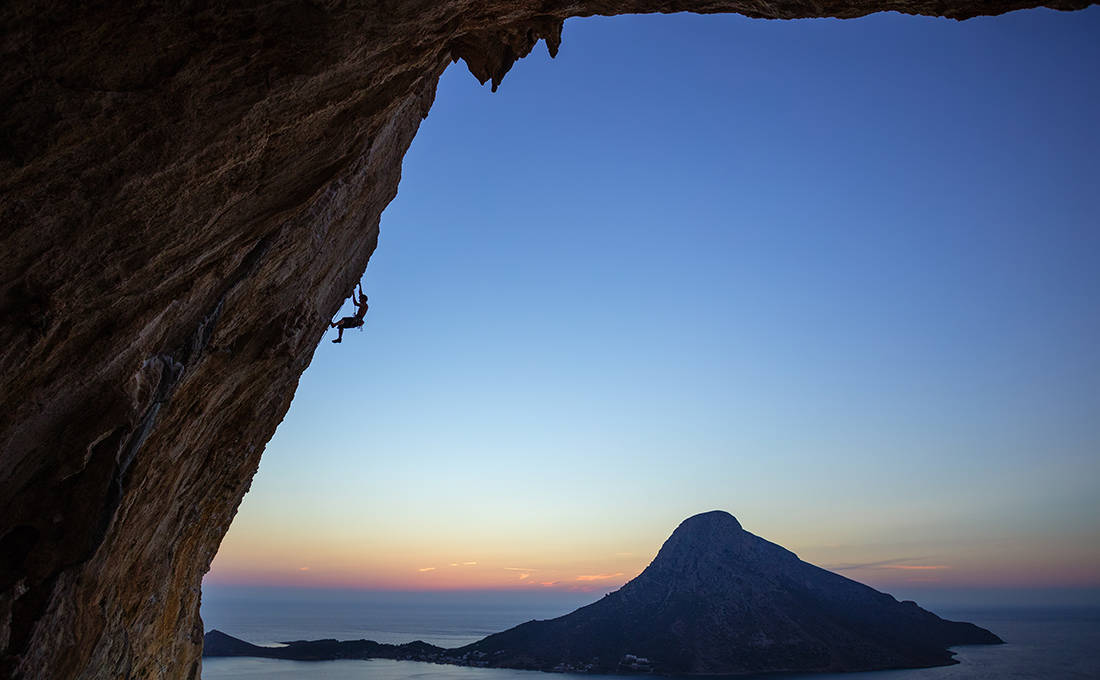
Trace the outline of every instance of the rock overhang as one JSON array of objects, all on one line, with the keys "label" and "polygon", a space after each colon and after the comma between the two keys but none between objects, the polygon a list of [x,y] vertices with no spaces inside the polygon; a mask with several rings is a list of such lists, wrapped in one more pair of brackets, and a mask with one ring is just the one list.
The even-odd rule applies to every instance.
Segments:
[{"label": "rock overhang", "polygon": [[[571,16],[674,11],[735,12],[758,17],[858,16],[884,10],[962,18],[1034,6],[1039,2],[749,2],[612,0],[581,2],[402,2],[386,4],[278,2],[224,7],[45,4],[14,0],[0,8],[5,41],[0,81],[4,114],[0,126],[0,219],[5,225],[0,270],[0,524],[0,674],[56,678],[132,675],[171,678],[197,675],[202,632],[197,614],[201,579],[253,476],[264,445],[285,412],[327,322],[363,271],[376,244],[379,215],[395,194],[403,155],[432,102],[437,79],[449,62],[460,57],[480,81],[498,85],[510,66],[543,39],[553,55],[560,45],[562,21]],[[1048,7],[1077,10],[1091,3],[1055,0]]]}]

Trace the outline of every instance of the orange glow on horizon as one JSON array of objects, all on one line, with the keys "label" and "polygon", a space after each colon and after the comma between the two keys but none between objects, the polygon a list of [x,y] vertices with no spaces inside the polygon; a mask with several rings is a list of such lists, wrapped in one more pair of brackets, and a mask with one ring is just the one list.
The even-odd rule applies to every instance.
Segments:
[{"label": "orange glow on horizon", "polygon": [[[301,554],[286,556],[282,546],[249,546],[250,550],[222,550],[204,581],[212,584],[409,591],[443,591],[555,589],[588,592],[615,590],[646,568],[650,559],[609,552],[600,560],[555,555],[555,559],[516,559],[516,555],[475,560],[420,559],[431,555],[361,554],[329,549],[310,555],[308,565],[302,565]],[[1026,555],[1022,553],[1012,559],[993,559],[983,552],[961,555],[950,564],[943,562],[907,564],[905,560],[873,560],[832,566],[819,555],[802,555],[807,562],[819,564],[844,576],[885,591],[924,584],[954,587],[1097,587],[1100,583],[1100,573],[1087,562],[1055,565],[1038,551]],[[512,566],[526,563],[533,566]]]},{"label": "orange glow on horizon", "polygon": [[396,557],[390,562],[377,557],[330,553],[311,555],[309,567],[281,558],[273,550],[260,554],[220,553],[205,581],[212,584],[247,585],[414,591],[523,590],[547,588],[586,592],[609,590],[619,587],[642,571],[646,565],[639,559],[611,558],[606,564],[594,564],[590,561],[578,564],[572,560],[545,561],[537,567],[516,567],[517,560],[416,560]]},{"label": "orange glow on horizon", "polygon": [[[454,530],[417,533],[382,526],[366,528],[351,522],[277,527],[233,525],[204,581],[211,584],[404,591],[553,590],[591,592],[615,590],[641,572],[650,563],[669,530],[666,526],[627,531],[580,531],[576,528],[521,526],[469,534]],[[1046,536],[1030,540],[996,537],[983,541],[939,542],[914,537],[900,543],[872,542],[856,531],[828,536],[804,533],[801,523],[792,530],[784,525],[759,527],[755,532],[795,551],[801,559],[883,591],[925,586],[977,588],[1100,587],[1100,549],[1095,541]]]}]

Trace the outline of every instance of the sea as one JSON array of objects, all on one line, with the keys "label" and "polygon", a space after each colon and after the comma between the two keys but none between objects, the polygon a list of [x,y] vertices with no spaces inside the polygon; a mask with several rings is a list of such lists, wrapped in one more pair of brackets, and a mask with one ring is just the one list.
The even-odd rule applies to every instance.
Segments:
[{"label": "sea", "polygon": [[[597,599],[601,594],[583,593],[462,592],[426,593],[280,589],[206,586],[203,595],[202,614],[206,631],[217,629],[255,644],[274,645],[291,640],[334,638],[341,640],[367,639],[394,644],[420,640],[444,647],[460,646],[526,621],[560,616]],[[957,646],[957,665],[927,669],[835,674],[785,674],[760,677],[788,680],[1100,680],[1100,606],[1030,606],[991,605],[958,609],[940,607],[932,610],[945,618],[972,622],[989,629],[1006,641],[1004,646]],[[309,662],[246,658],[204,658],[202,676],[204,680],[469,680],[580,680],[580,675],[450,666],[411,661],[373,660],[348,660]],[[611,680],[617,676],[599,676]]]}]

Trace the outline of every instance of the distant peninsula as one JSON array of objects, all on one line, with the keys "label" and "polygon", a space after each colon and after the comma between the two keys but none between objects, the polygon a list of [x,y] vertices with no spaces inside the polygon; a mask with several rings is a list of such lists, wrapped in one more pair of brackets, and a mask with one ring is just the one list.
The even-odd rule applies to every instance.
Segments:
[{"label": "distant peninsula", "polygon": [[677,528],[642,574],[598,601],[559,618],[525,623],[461,648],[446,649],[418,641],[396,646],[374,642],[325,640],[289,642],[283,647],[259,647],[214,630],[204,636],[204,656],[249,656],[301,660],[386,658],[474,666],[567,672],[738,675],[777,672],[843,672],[939,666],[955,663],[949,646],[1003,643],[994,633],[972,624],[945,620],[909,601],[900,602],[887,594],[800,560],[794,553],[747,532],[729,512],[713,511],[688,518]]}]

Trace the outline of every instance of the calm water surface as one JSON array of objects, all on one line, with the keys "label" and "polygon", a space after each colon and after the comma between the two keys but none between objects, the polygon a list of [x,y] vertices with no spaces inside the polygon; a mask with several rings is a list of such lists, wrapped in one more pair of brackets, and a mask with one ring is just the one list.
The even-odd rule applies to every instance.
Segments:
[{"label": "calm water surface", "polygon": [[[553,618],[594,600],[592,595],[561,596],[499,595],[339,592],[277,595],[236,591],[222,592],[209,588],[204,591],[203,616],[206,630],[215,628],[254,643],[267,644],[300,639],[372,639],[382,642],[401,643],[419,639],[445,647],[459,646],[533,618]],[[991,608],[962,610],[936,610],[943,617],[974,622],[1000,635],[1008,645],[957,647],[959,664],[942,668],[848,674],[784,675],[782,680],[1019,680],[1037,678],[1056,680],[1097,680],[1100,676],[1100,609]],[[447,666],[426,663],[384,660],[305,662],[242,658],[203,659],[204,680],[239,680],[263,678],[317,680],[536,680],[540,678],[580,679],[576,675]]]}]

